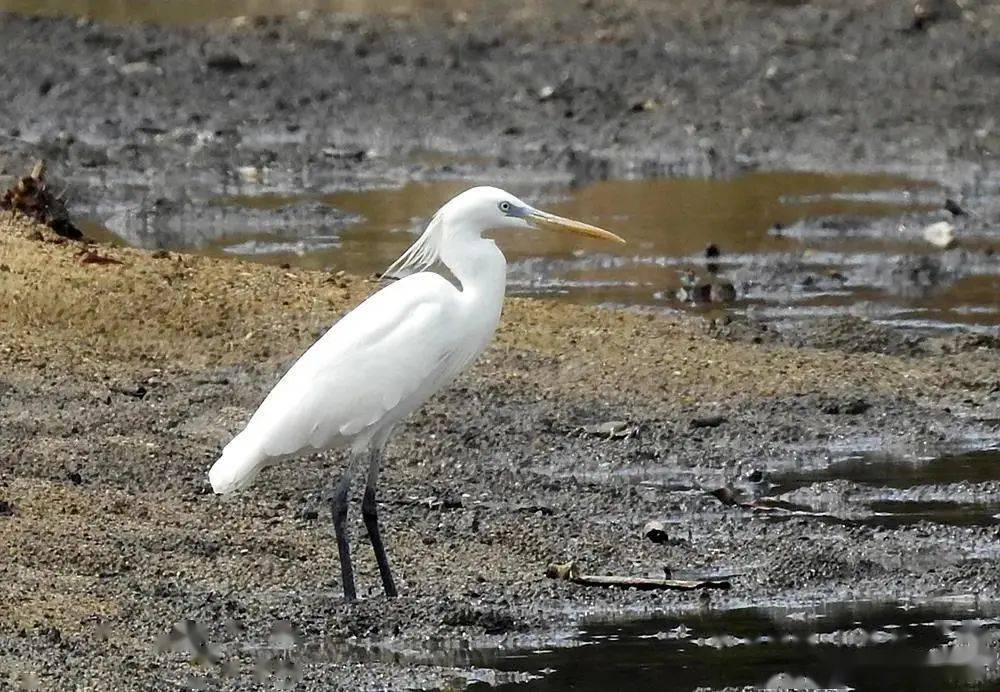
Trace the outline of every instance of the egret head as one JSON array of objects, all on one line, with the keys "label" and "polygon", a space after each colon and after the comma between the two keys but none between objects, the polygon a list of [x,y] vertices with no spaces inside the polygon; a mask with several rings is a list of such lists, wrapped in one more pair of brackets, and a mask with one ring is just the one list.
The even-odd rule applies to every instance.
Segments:
[{"label": "egret head", "polygon": [[515,228],[565,231],[624,244],[625,240],[615,234],[595,226],[565,218],[536,209],[506,191],[494,187],[480,186],[464,191],[446,203],[434,216],[421,236],[382,276],[400,278],[409,273],[426,269],[440,259],[445,244],[457,241],[479,239],[483,232]]},{"label": "egret head", "polygon": [[482,186],[469,189],[449,201],[439,212],[455,227],[461,226],[477,234],[487,230],[499,230],[507,228],[529,228],[543,230],[565,231],[582,235],[624,243],[624,239],[615,234],[595,226],[565,218],[536,209],[508,192],[494,187]]}]

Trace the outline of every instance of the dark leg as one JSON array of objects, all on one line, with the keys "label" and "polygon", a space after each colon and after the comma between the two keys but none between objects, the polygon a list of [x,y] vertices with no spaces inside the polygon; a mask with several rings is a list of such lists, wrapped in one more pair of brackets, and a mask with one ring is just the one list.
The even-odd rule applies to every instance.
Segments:
[{"label": "dark leg", "polygon": [[376,449],[371,454],[369,465],[367,482],[362,504],[362,515],[367,532],[374,551],[386,596],[392,598],[396,597],[397,593],[380,533],[377,514],[376,491],[376,483],[380,460],[380,452]]},{"label": "dark leg", "polygon": [[356,592],[349,545],[346,530],[346,520],[348,512],[348,505],[350,482],[350,472],[346,469],[330,498],[332,515],[340,559],[342,582],[345,599],[350,602],[356,600]]}]

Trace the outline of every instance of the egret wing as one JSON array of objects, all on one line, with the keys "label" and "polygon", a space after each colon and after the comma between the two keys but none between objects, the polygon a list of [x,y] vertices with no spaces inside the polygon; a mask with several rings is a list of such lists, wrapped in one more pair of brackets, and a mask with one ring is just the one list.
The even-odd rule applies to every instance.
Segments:
[{"label": "egret wing", "polygon": [[438,274],[422,273],[405,278],[379,291],[338,322],[295,363],[261,405],[242,434],[240,444],[252,443],[266,458],[282,457],[305,449],[323,449],[344,444],[390,418],[399,420],[453,376],[455,363],[466,361],[455,319],[459,291]]}]

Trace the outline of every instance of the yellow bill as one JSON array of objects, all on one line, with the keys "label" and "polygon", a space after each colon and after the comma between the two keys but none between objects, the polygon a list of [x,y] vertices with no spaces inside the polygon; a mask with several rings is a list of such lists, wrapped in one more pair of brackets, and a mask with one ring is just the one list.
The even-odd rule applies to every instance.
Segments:
[{"label": "yellow bill", "polygon": [[588,224],[534,209],[532,209],[524,216],[529,224],[538,229],[566,231],[590,237],[614,241],[622,244],[627,243],[624,239],[610,231]]}]

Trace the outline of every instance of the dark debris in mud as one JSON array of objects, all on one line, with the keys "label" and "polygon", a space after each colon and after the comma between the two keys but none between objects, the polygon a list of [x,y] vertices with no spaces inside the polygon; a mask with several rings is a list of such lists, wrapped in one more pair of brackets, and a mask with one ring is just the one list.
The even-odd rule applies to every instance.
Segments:
[{"label": "dark debris in mud", "polygon": [[11,211],[22,214],[50,228],[61,237],[76,240],[83,239],[83,233],[71,220],[64,199],[54,193],[45,178],[46,166],[40,161],[27,176],[22,177],[0,197],[0,210]]}]

